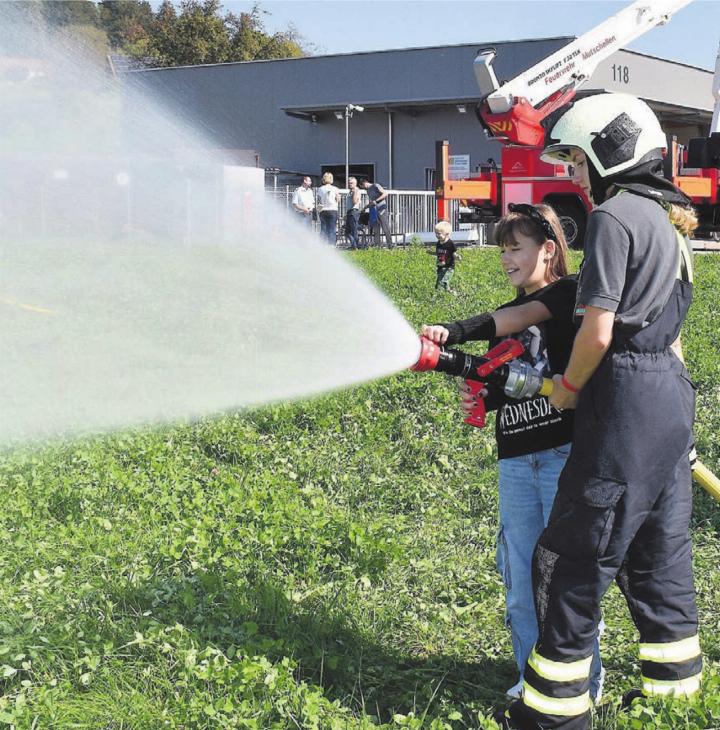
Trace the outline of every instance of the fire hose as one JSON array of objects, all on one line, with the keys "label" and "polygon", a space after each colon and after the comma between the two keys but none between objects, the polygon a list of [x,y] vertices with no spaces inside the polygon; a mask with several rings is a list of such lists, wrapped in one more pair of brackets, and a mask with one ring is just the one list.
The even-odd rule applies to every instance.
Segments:
[{"label": "fire hose", "polygon": [[[471,355],[454,348],[441,346],[425,337],[420,337],[421,349],[419,360],[409,369],[416,371],[436,371],[463,378],[473,395],[473,407],[465,422],[476,427],[484,428],[486,413],[484,398],[479,394],[488,383],[502,389],[507,396],[517,400],[538,395],[551,395],[554,385],[553,380],[544,377],[528,363],[517,359],[524,351],[523,345],[515,339],[506,339],[482,356]],[[693,479],[709,493],[716,501],[720,502],[720,479],[699,461],[693,447],[690,457]]]}]

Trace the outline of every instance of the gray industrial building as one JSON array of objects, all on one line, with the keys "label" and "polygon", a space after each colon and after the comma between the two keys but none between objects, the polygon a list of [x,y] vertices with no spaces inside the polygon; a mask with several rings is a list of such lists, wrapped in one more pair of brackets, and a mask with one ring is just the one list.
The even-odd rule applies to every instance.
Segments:
[{"label": "gray industrial building", "polygon": [[[431,190],[435,139],[449,139],[453,155],[468,156],[470,173],[490,158],[499,161],[499,143],[487,140],[474,114],[479,92],[472,66],[478,49],[496,48],[495,69],[499,80],[510,79],[570,42],[571,36],[542,39],[382,51],[279,60],[129,71],[130,80],[145,85],[205,131],[213,147],[224,150],[226,161],[240,160],[251,149],[259,166],[315,175],[326,169],[336,172],[339,184],[344,183],[345,131],[343,112],[348,103],[365,107],[349,121],[351,174],[369,174],[384,185],[397,189]],[[647,100],[658,113],[666,131],[681,141],[707,134],[713,106],[710,71],[622,49],[601,64],[584,88],[630,92]]]}]

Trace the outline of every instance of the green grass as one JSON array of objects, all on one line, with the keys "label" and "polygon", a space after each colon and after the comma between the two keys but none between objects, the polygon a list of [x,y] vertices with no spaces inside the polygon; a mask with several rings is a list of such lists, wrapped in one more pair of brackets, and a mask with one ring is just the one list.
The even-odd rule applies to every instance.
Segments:
[{"label": "green grass", "polygon": [[[444,728],[495,727],[486,717],[505,701],[502,692],[516,680],[511,647],[503,622],[503,590],[494,566],[496,471],[491,423],[484,431],[463,426],[452,382],[440,375],[403,372],[385,380],[304,403],[279,406],[192,423],[4,452],[0,458],[3,509],[0,515],[0,724],[22,728],[338,728],[401,727]],[[719,506],[698,489],[693,524],[696,575],[707,680],[705,694],[692,704],[657,702],[635,707],[629,715],[616,714],[620,693],[637,685],[636,634],[618,590],[612,588],[604,604],[608,703],[595,715],[594,728],[720,728]],[[359,252],[352,257],[385,290],[414,326],[465,316],[499,304],[511,294],[499,275],[496,250],[468,250],[455,275],[459,297],[433,293],[433,260],[419,249]],[[687,360],[699,386],[697,448],[705,464],[720,473],[720,355],[715,323],[720,258],[698,259],[696,300],[685,334]]]}]

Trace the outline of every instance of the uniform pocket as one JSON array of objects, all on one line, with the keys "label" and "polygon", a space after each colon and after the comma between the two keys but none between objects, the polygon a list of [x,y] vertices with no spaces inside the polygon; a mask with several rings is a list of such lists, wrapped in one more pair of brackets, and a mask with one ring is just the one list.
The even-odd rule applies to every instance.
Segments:
[{"label": "uniform pocket", "polygon": [[687,396],[685,402],[688,406],[689,410],[685,416],[690,419],[690,422],[694,421],[697,393],[698,388],[695,383],[691,380],[689,375],[686,370],[680,373],[680,378],[683,383],[687,383],[690,387],[687,393]]},{"label": "uniform pocket", "polygon": [[541,541],[546,548],[573,561],[595,561],[605,555],[613,532],[617,506],[624,494],[627,486],[624,482],[620,482],[604,477],[589,477],[577,486],[577,490],[571,498],[565,500],[562,508],[554,511]]},{"label": "uniform pocket", "polygon": [[616,514],[616,508],[627,487],[625,483],[605,478],[595,478],[588,481],[583,496],[582,503],[587,506],[592,516],[590,527],[592,531],[592,545],[597,541],[596,557],[601,558],[606,553],[613,530]]}]

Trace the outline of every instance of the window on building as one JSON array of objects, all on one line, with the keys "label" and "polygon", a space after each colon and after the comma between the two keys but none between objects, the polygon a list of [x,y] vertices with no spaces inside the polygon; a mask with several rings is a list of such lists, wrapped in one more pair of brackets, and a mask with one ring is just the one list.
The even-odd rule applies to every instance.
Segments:
[{"label": "window on building", "polygon": [[[321,174],[328,172],[333,173],[334,184],[341,188],[347,187],[345,179],[345,165],[344,164],[326,165],[321,165]],[[366,177],[374,182],[375,164],[351,164],[349,167],[349,175],[358,178]]]}]

